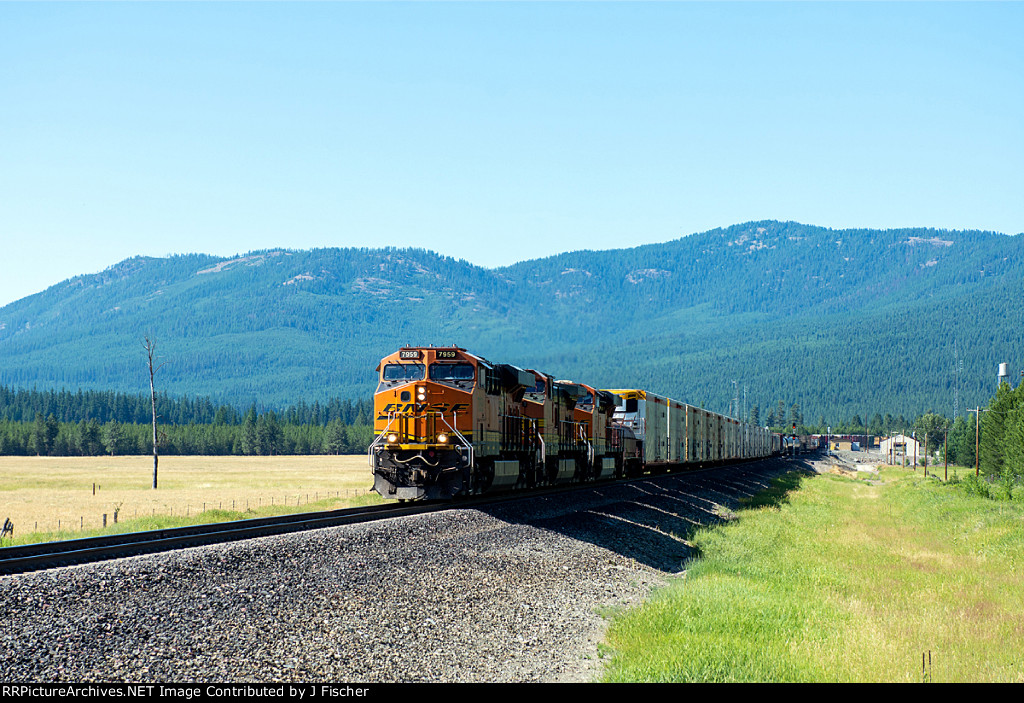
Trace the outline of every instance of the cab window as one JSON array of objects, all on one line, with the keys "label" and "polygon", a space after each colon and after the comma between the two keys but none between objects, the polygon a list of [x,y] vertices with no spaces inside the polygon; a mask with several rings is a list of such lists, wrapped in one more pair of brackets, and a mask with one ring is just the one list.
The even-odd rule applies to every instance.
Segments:
[{"label": "cab window", "polygon": [[382,378],[385,381],[411,381],[422,380],[425,375],[425,366],[422,364],[400,364],[394,363],[385,365]]},{"label": "cab window", "polygon": [[438,381],[473,381],[475,377],[474,367],[470,364],[441,364],[435,363],[430,366],[429,375],[431,380]]}]

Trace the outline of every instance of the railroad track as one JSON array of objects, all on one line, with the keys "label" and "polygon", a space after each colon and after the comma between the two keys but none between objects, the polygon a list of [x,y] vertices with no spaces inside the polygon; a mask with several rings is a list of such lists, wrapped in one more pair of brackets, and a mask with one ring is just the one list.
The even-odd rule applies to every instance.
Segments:
[{"label": "railroad track", "polygon": [[236,541],[278,534],[303,531],[457,508],[469,508],[483,504],[528,498],[585,486],[574,486],[535,492],[527,495],[516,493],[471,497],[452,502],[423,502],[377,505],[318,512],[298,513],[272,517],[189,526],[0,548],[0,575],[7,575],[198,546]]},{"label": "railroad track", "polygon": [[452,507],[451,504],[418,504],[400,505],[388,504],[327,511],[294,514],[245,520],[94,537],[63,541],[0,548],[0,575],[22,573],[31,571],[210,544],[221,543],[283,533],[302,531],[434,511]]}]

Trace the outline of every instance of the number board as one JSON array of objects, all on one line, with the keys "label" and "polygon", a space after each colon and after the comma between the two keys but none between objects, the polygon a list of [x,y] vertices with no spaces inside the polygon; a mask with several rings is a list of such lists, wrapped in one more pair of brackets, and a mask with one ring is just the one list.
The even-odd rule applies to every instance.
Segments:
[{"label": "number board", "polygon": [[418,350],[400,350],[400,359],[419,359],[421,356],[421,352]]},{"label": "number board", "polygon": [[441,359],[457,359],[457,352],[454,350],[436,350],[436,358]]}]

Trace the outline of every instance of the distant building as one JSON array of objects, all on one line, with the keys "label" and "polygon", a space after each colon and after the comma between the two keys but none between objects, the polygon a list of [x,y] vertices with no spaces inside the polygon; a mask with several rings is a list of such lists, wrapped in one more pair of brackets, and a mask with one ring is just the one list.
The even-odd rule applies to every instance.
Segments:
[{"label": "distant building", "polygon": [[[834,434],[830,435],[833,449],[839,449],[835,445],[841,442],[848,444],[855,444],[869,449],[877,445],[877,437],[860,434],[842,434]],[[844,446],[843,449],[850,449],[850,447]],[[853,451],[858,451],[858,448],[854,448]]]},{"label": "distant building", "polygon": [[903,435],[899,435],[883,440],[880,444],[880,450],[890,463],[897,464],[902,463],[904,456],[910,463],[914,462],[916,457],[923,457],[920,445],[914,438]]}]

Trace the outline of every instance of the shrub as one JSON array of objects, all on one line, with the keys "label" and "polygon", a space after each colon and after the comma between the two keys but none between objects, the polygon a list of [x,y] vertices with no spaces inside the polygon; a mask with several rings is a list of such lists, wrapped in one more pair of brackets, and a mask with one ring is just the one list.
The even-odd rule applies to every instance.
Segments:
[{"label": "shrub", "polygon": [[990,490],[986,481],[974,474],[970,474],[960,483],[967,493],[976,495],[987,498],[990,497]]},{"label": "shrub", "polygon": [[992,497],[1002,500],[1012,500],[1014,489],[1016,482],[1016,477],[1008,467],[1004,467],[993,487],[992,493]]}]

